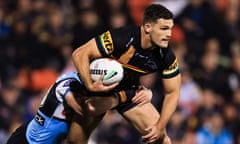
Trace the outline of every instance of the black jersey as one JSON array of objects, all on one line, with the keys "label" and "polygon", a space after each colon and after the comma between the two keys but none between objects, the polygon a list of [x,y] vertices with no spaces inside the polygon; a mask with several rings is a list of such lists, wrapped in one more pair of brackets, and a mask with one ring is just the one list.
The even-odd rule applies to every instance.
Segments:
[{"label": "black jersey", "polygon": [[158,47],[151,50],[146,50],[141,47],[141,42],[140,27],[136,26],[129,26],[118,29],[110,30],[100,35],[95,38],[98,48],[102,55],[108,57],[112,57],[118,60],[123,65],[124,69],[124,77],[125,85],[138,80],[139,76],[155,72],[157,71],[161,73],[161,78],[170,78],[175,76],[179,73],[178,64],[176,57],[170,48],[162,48]]}]

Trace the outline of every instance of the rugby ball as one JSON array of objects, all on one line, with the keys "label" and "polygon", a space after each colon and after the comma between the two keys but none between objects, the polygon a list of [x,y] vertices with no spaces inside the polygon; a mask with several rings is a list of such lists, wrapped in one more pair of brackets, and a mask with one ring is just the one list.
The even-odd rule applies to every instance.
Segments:
[{"label": "rugby ball", "polygon": [[98,81],[102,74],[103,75],[104,73],[103,84],[108,85],[118,82],[119,82],[123,79],[124,71],[124,70],[121,64],[117,61],[113,59],[107,58],[100,58],[93,60],[90,64],[90,71],[91,79],[94,81]]}]

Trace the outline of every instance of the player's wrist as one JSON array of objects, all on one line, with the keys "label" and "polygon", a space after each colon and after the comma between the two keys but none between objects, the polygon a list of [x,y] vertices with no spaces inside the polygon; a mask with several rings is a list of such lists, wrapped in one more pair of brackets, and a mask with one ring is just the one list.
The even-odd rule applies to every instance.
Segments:
[{"label": "player's wrist", "polygon": [[157,126],[157,127],[160,131],[165,129],[166,128],[166,124],[161,121],[161,119],[159,119],[159,120],[156,126]]},{"label": "player's wrist", "polygon": [[94,87],[92,82],[90,81],[84,83],[87,90],[92,91],[94,91]]}]

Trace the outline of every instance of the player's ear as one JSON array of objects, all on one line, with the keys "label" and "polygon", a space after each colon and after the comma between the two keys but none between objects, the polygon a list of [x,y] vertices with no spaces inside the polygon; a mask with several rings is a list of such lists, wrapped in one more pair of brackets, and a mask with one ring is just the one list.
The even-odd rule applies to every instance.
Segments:
[{"label": "player's ear", "polygon": [[151,23],[146,23],[142,26],[144,27],[144,31],[148,34],[152,29],[152,27]]}]

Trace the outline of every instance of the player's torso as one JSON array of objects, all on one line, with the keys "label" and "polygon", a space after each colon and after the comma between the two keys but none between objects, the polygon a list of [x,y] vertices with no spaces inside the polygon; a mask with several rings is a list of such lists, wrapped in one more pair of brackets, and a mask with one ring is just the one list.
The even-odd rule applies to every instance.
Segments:
[{"label": "player's torso", "polygon": [[137,48],[136,49],[134,45],[130,45],[130,47],[126,53],[125,54],[129,52],[130,51],[134,51],[131,57],[128,62],[128,58],[126,61],[124,54],[118,58],[117,58],[122,64],[124,68],[124,77],[123,81],[125,81],[128,83],[131,81],[138,83],[138,78],[142,75],[155,72],[159,70],[159,62],[153,54],[152,52]]},{"label": "player's torso", "polygon": [[122,29],[110,31],[108,31],[96,38],[97,44],[99,49],[103,55],[114,57],[116,59],[120,62],[121,62],[124,67],[124,79],[133,80],[138,78],[139,76],[158,71],[160,72],[164,70],[164,66],[167,65],[168,57],[165,55],[168,53],[168,49],[163,50],[165,49],[158,48],[160,47],[150,50],[145,50],[141,47],[140,32],[140,27],[134,26],[129,26],[131,27],[126,27]]}]

